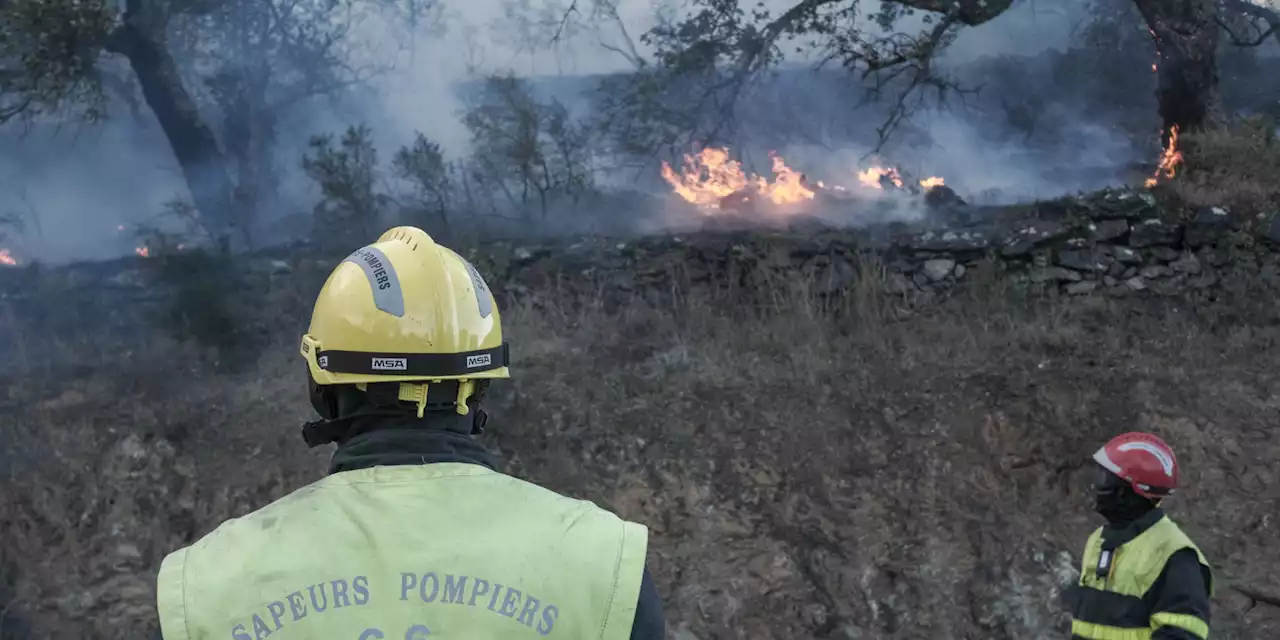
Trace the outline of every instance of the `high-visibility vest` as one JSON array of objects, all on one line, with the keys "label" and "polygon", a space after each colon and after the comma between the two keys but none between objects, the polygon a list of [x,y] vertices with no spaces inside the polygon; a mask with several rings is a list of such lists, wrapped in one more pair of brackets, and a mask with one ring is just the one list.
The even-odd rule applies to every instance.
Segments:
[{"label": "high-visibility vest", "polygon": [[633,624],[647,548],[648,528],[622,519],[588,501],[575,500],[475,464],[439,463],[416,466],[382,466],[332,474],[251,514],[225,522],[202,539],[165,557],[157,577],[157,605],[165,640],[264,640],[385,640],[589,638],[628,640]]},{"label": "high-visibility vest", "polygon": [[[1083,557],[1072,621],[1072,638],[1089,640],[1149,640],[1155,628],[1164,625],[1179,627],[1207,640],[1209,632],[1206,622],[1193,615],[1151,611],[1144,598],[1160,576],[1168,559],[1183,548],[1194,550],[1202,566],[1209,570],[1209,564],[1200,550],[1168,516],[1162,516],[1157,522],[1134,538],[1112,551],[1103,551],[1102,528],[1095,530],[1088,540]],[[1213,593],[1212,579],[1208,589]]]}]

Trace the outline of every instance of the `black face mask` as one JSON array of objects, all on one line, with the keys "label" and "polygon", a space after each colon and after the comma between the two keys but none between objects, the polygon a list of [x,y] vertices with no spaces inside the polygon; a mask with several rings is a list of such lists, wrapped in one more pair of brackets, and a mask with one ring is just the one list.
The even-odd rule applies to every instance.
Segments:
[{"label": "black face mask", "polygon": [[1154,502],[1140,495],[1123,479],[1099,465],[1096,469],[1091,486],[1094,497],[1094,510],[1106,519],[1108,523],[1114,526],[1122,526],[1140,518],[1156,507]]}]

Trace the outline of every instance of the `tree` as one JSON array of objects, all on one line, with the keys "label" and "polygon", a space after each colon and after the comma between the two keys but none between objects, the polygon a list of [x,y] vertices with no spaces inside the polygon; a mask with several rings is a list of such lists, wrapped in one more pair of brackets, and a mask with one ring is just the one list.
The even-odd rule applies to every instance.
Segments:
[{"label": "tree", "polygon": [[372,141],[371,131],[366,125],[348,127],[335,147],[331,134],[313,136],[309,143],[309,153],[303,156],[302,166],[306,174],[321,188],[321,198],[314,210],[314,231],[322,246],[348,246],[353,243],[360,244],[362,238],[374,237],[381,223],[390,199],[378,188],[379,179],[377,153]]},{"label": "tree", "polygon": [[504,195],[511,210],[532,222],[531,215],[536,211],[546,221],[553,200],[566,197],[574,201],[591,188],[594,182],[590,156],[589,131],[573,120],[564,105],[555,100],[542,102],[534,95],[526,82],[511,75],[497,75],[486,78],[462,118],[472,137],[472,174],[487,187],[496,188]]},{"label": "tree", "polygon": [[[285,109],[310,96],[333,91],[365,76],[349,64],[347,34],[362,9],[394,7],[419,18],[435,6],[431,0],[343,0],[123,0],[124,13],[115,13],[119,0],[0,0],[0,124],[16,118],[58,117],[71,112],[92,122],[106,116],[105,87],[119,85],[113,73],[121,57],[137,79],[144,101],[157,118],[179,164],[201,219],[220,245],[228,246],[234,237],[247,242],[247,221],[237,210],[253,211],[263,186],[272,184],[267,162],[275,126]],[[222,113],[221,139],[207,117],[208,112]],[[240,184],[231,175],[237,167]]]},{"label": "tree", "polygon": [[1217,58],[1220,35],[1217,6],[1214,0],[1134,0],[1156,43],[1158,57],[1157,66],[1159,114],[1162,122],[1163,146],[1167,147],[1175,130],[1183,132],[1197,131],[1219,122],[1222,117]]},{"label": "tree", "polygon": [[[837,64],[869,82],[870,96],[895,95],[890,114],[880,128],[881,142],[917,105],[908,101],[919,89],[932,88],[941,96],[956,85],[934,66],[935,56],[953,41],[959,28],[980,25],[997,17],[1010,7],[1013,0],[897,0],[883,3],[877,13],[867,16],[857,0],[800,0],[778,14],[758,6],[749,10],[737,0],[692,0],[692,10],[682,19],[661,22],[642,37],[642,41],[654,49],[656,66],[682,77],[701,77],[703,103],[698,107],[716,112],[715,122],[698,137],[714,139],[732,124],[733,108],[752,79],[783,60],[785,46],[818,54],[821,64]],[[924,28],[915,34],[895,28],[901,17],[920,15]]]},{"label": "tree", "polygon": [[[961,89],[933,63],[961,29],[995,20],[1013,5],[1013,0],[886,0],[875,14],[868,14],[858,0],[796,0],[779,13],[739,0],[691,0],[683,17],[662,21],[640,39],[655,51],[653,67],[642,65],[640,71],[607,87],[606,107],[632,118],[644,115],[663,124],[640,130],[628,123],[626,144],[674,144],[679,135],[713,145],[733,126],[733,112],[752,78],[782,61],[786,50],[817,55],[820,64],[838,64],[868,83],[870,98],[890,97],[890,113],[879,129],[881,142],[920,105],[923,89],[940,98]],[[1234,45],[1254,46],[1272,35],[1280,42],[1280,20],[1272,10],[1246,0],[1133,0],[1159,50],[1157,98],[1164,131],[1193,131],[1215,124],[1221,116],[1216,56],[1222,30],[1228,32]],[[905,16],[920,16],[923,29],[913,33],[898,28]],[[687,100],[670,110],[682,94]]]},{"label": "tree", "polygon": [[399,176],[413,185],[418,205],[433,214],[439,221],[446,235],[450,227],[450,214],[455,206],[455,193],[454,166],[447,161],[439,144],[430,140],[422,133],[418,132],[412,145],[399,149],[393,159],[393,164]]},{"label": "tree", "polygon": [[319,96],[333,96],[392,68],[389,62],[359,63],[361,59],[379,60],[379,52],[367,56],[351,33],[367,10],[394,10],[423,11],[426,5],[412,4],[401,6],[391,0],[215,0],[201,13],[189,15],[175,27],[179,34],[172,39],[187,84],[192,87],[209,112],[220,114],[218,130],[236,183],[233,195],[234,209],[246,241],[259,210],[273,208],[279,178],[273,155],[279,125],[301,103]]},{"label": "tree", "polygon": [[0,12],[0,122],[22,115],[48,115],[66,107],[81,109],[81,115],[93,121],[105,115],[101,65],[105,54],[116,54],[126,59],[138,82],[144,98],[165,133],[198,209],[220,242],[226,245],[231,224],[230,186],[224,155],[213,133],[200,114],[193,97],[181,81],[178,66],[168,46],[166,29],[174,16],[202,8],[198,1],[127,0],[123,15],[116,17],[108,0],[2,0]]}]

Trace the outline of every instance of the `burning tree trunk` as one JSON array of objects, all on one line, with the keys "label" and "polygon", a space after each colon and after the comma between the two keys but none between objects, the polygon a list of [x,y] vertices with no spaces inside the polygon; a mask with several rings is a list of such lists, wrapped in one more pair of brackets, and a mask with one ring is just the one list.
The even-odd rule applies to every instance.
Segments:
[{"label": "burning tree trunk", "polygon": [[1168,148],[1171,132],[1176,128],[1183,133],[1201,130],[1218,122],[1222,117],[1216,56],[1219,38],[1215,0],[1134,0],[1154,39],[1158,50],[1157,71],[1158,84],[1157,95],[1163,133],[1162,145]]}]

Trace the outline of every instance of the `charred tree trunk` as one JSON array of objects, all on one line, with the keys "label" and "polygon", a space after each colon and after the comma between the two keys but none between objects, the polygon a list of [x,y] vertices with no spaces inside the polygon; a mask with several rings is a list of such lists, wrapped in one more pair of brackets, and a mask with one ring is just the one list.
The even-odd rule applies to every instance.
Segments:
[{"label": "charred tree trunk", "polygon": [[233,197],[234,216],[233,221],[246,248],[254,247],[254,223],[264,220],[263,213],[276,204],[278,178],[271,154],[276,138],[277,115],[267,99],[268,76],[266,70],[260,69],[240,69],[238,74],[224,79],[221,106],[225,114],[224,137],[228,162],[234,167],[236,185]]},{"label": "charred tree trunk", "polygon": [[1180,132],[1197,131],[1216,124],[1222,117],[1216,54],[1220,38],[1217,20],[1217,8],[1214,0],[1134,0],[1155,40],[1158,53],[1157,66],[1159,115],[1162,121],[1164,146],[1168,146],[1170,131],[1176,126]]},{"label": "charred tree trunk", "polygon": [[226,159],[212,131],[201,117],[193,99],[183,84],[175,62],[165,43],[163,22],[156,18],[159,14],[147,0],[129,0],[122,23],[111,35],[107,44],[108,50],[126,57],[138,79],[145,101],[156,117],[169,142],[182,171],[195,205],[216,246],[225,251],[230,249],[232,182],[227,171]]}]

